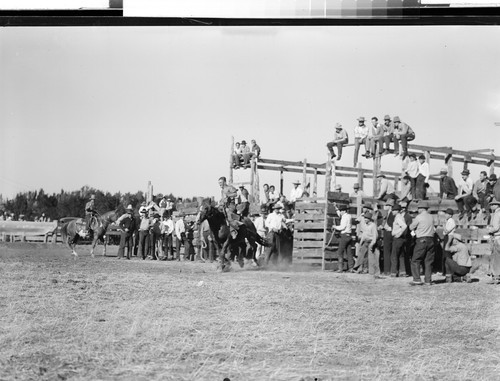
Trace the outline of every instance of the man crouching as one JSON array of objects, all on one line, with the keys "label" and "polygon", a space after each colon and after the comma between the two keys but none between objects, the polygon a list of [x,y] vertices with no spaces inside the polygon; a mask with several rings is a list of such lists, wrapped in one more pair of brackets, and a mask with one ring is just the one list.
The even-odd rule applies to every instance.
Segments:
[{"label": "man crouching", "polygon": [[451,240],[450,238],[445,246],[445,252],[447,251],[454,255],[445,257],[446,277],[446,283],[452,283],[453,281],[457,281],[461,282],[463,280],[470,284],[471,281],[470,272],[472,264],[468,247],[463,243],[463,239],[460,234],[454,233]]}]

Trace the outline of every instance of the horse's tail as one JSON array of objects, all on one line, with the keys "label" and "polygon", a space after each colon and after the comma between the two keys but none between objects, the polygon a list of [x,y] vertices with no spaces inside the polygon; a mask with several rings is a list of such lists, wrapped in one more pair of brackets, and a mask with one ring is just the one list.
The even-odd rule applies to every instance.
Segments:
[{"label": "horse's tail", "polygon": [[67,243],[67,239],[69,234],[68,231],[68,226],[70,222],[67,222],[63,224],[61,228],[61,234],[63,243]]},{"label": "horse's tail", "polygon": [[260,234],[255,234],[255,241],[262,246],[268,247],[271,246],[267,240],[259,235]]}]

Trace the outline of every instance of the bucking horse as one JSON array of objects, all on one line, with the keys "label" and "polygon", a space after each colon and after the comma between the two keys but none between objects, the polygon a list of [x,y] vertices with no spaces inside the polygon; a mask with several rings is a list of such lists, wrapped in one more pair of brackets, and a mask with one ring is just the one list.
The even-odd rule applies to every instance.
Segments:
[{"label": "bucking horse", "polygon": [[[116,221],[118,217],[117,211],[116,210],[92,217],[90,224],[90,229],[93,233],[93,238],[91,252],[91,256],[94,257],[94,249],[98,241],[102,241],[104,245],[103,256],[106,256],[106,244],[105,235],[110,224]],[[72,250],[72,254],[76,256],[78,255],[75,250],[76,245],[80,238],[85,238],[85,235],[81,235],[86,225],[84,219],[75,219],[64,224],[61,229],[61,233],[63,241]]]},{"label": "bucking horse", "polygon": [[214,203],[204,201],[201,205],[197,223],[207,220],[213,235],[217,252],[220,267],[222,271],[228,271],[230,268],[230,261],[225,257],[228,250],[237,251],[238,262],[242,268],[244,264],[243,258],[246,256],[246,240],[250,246],[251,247],[253,264],[258,265],[256,255],[257,243],[264,246],[270,246],[263,238],[259,236],[253,223],[248,216],[242,219],[235,238],[230,233],[230,229],[224,212],[219,209]]}]

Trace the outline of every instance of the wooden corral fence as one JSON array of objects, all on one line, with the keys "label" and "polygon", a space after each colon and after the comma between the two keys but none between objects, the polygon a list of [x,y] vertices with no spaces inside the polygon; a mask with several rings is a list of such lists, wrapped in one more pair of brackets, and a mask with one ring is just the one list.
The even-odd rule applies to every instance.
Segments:
[{"label": "wooden corral fence", "polygon": [[[352,198],[347,193],[327,192],[327,198],[314,199],[306,198],[296,201],[296,210],[294,226],[294,240],[293,263],[298,264],[307,264],[325,270],[333,270],[338,268],[337,252],[339,239],[332,231],[332,226],[337,225],[340,221],[335,208],[334,203],[338,206],[342,204],[350,206],[348,210],[352,217],[352,236],[356,238],[356,229],[355,218],[360,214],[363,204],[372,205],[376,203],[381,214],[385,218],[386,212],[383,208],[384,202],[378,201],[373,198]],[[485,216],[479,214],[469,222],[466,218],[459,220],[456,213],[454,217],[457,227],[457,233],[462,234],[464,240],[471,250],[471,255],[476,257],[491,254],[491,247],[490,238],[486,228],[487,222]],[[433,216],[437,236],[443,239],[443,227],[446,219],[445,210],[450,208],[456,211],[457,207],[454,200],[426,199],[429,206],[428,212]],[[412,202],[409,207],[410,214],[417,214],[418,203]],[[355,239],[352,243],[353,254],[356,250]]]},{"label": "wooden corral fence", "polygon": [[46,243],[52,240],[57,227],[57,222],[43,222],[21,221],[0,221],[0,237],[3,242],[44,242]]}]

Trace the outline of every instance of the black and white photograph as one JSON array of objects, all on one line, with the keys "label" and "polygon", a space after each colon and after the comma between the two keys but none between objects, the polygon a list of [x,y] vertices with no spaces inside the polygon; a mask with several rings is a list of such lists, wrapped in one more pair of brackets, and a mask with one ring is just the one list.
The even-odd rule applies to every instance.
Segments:
[{"label": "black and white photograph", "polygon": [[[0,6],[0,344],[0,380],[284,380],[301,381],[354,380],[499,380],[500,367],[500,18],[481,17],[481,8],[461,8],[449,17],[424,18],[434,1],[417,1],[414,8],[374,6],[375,2],[262,1],[237,5],[225,1],[147,2],[97,1],[54,2],[45,11],[31,1]],[[484,0],[483,5],[499,12],[496,4]]]}]

